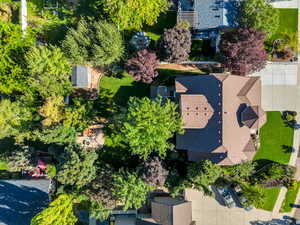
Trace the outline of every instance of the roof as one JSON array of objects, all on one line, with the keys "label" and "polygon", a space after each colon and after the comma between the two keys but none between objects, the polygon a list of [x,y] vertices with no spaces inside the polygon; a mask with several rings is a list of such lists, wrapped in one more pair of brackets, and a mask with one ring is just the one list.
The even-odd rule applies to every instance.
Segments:
[{"label": "roof", "polygon": [[[236,164],[249,159],[253,155],[252,151],[245,153],[244,149],[249,148],[249,141],[251,134],[260,128],[266,121],[265,113],[261,107],[261,83],[259,78],[255,77],[246,77],[230,75],[215,75],[205,75],[189,77],[182,77],[176,78],[175,86],[178,99],[183,99],[183,95],[197,94],[206,96],[209,104],[213,107],[213,114],[206,125],[201,129],[185,129],[186,131],[183,135],[177,134],[176,139],[176,145],[177,149],[188,150],[188,156],[190,160],[195,161],[203,159],[210,159],[215,162],[224,165],[229,165]],[[253,144],[251,149],[255,149]],[[207,120],[202,117],[201,120]]]},{"label": "roof", "polygon": [[235,26],[235,18],[237,11],[234,6],[235,6],[236,0],[194,0],[193,7],[191,1],[192,0],[181,0],[181,9],[182,9],[181,13],[185,11],[191,11],[191,9],[197,13],[192,17],[198,19],[193,19],[196,23],[194,28],[201,31],[218,28],[233,27]]},{"label": "roof", "polygon": [[179,100],[180,102],[179,106],[180,108],[181,114],[183,118],[183,128],[203,128],[205,127],[212,116],[214,112],[213,108],[211,106],[208,102],[206,97],[203,95],[198,95],[192,94],[194,95],[184,94],[186,95],[181,95]]},{"label": "roof", "polygon": [[157,197],[151,202],[152,218],[144,219],[139,222],[138,221],[138,225],[190,225],[192,221],[192,209],[191,202],[182,200],[180,200],[168,197]]},{"label": "roof", "polygon": [[50,182],[49,180],[1,180],[0,183],[0,225],[21,225],[30,224],[32,217],[48,205],[48,190]]},{"label": "roof", "polygon": [[75,65],[77,66],[73,66],[72,71],[72,82],[73,86],[80,88],[90,88],[91,84],[91,72],[89,67],[81,65]]}]

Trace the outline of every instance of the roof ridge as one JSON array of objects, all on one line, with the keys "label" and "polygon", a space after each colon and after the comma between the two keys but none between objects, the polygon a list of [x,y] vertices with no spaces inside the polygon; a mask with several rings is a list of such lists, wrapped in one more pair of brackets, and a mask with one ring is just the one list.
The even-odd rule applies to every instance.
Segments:
[{"label": "roof ridge", "polygon": [[237,95],[237,96],[242,97],[246,97],[247,94],[258,80],[259,80],[259,79],[258,75],[257,77],[247,77],[249,78],[248,80],[243,87],[242,87]]}]

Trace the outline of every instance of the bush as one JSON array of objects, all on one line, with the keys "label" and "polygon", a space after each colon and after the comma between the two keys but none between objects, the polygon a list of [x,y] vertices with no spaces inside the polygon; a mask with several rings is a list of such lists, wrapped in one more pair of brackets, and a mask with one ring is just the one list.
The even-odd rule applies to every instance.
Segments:
[{"label": "bush", "polygon": [[56,175],[56,169],[55,165],[53,165],[49,164],[48,166],[47,164],[46,172],[47,176],[51,178],[54,178]]},{"label": "bush", "polygon": [[160,55],[161,59],[167,62],[174,63],[180,63],[187,60],[189,58],[189,54],[191,50],[191,35],[189,30],[181,26],[176,26],[176,27],[166,30],[161,37],[159,43],[159,47]]},{"label": "bush", "polygon": [[158,72],[156,70],[160,63],[158,59],[157,58],[156,54],[145,49],[144,49],[137,52],[135,57],[129,59],[125,65],[125,69],[129,74],[133,76],[135,80],[144,82],[145,83],[151,83],[156,76],[158,76]]}]

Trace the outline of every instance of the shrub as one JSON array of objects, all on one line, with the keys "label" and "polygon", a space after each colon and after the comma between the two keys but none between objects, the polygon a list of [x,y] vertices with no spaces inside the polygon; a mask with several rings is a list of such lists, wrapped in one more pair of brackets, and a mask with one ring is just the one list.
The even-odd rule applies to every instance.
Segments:
[{"label": "shrub", "polygon": [[224,33],[221,37],[220,47],[219,45],[220,50],[222,65],[226,71],[234,73],[238,75],[246,75],[260,70],[264,68],[267,60],[267,56],[264,45],[264,40],[265,36],[263,33],[252,28],[245,29],[239,29],[227,32]]},{"label": "shrub", "polygon": [[56,175],[56,169],[55,165],[49,164],[48,166],[47,164],[46,172],[47,176],[51,178],[54,178]]},{"label": "shrub", "polygon": [[176,27],[166,30],[161,37],[159,42],[159,46],[160,56],[162,60],[172,63],[180,63],[188,59],[189,58],[189,54],[191,50],[191,35],[189,30],[181,26],[176,26]]},{"label": "shrub", "polygon": [[145,49],[144,49],[137,52],[135,57],[129,59],[125,65],[125,69],[129,74],[133,76],[135,80],[144,82],[145,83],[151,83],[153,80],[158,74],[156,70],[160,63],[158,59],[157,58],[156,54]]}]

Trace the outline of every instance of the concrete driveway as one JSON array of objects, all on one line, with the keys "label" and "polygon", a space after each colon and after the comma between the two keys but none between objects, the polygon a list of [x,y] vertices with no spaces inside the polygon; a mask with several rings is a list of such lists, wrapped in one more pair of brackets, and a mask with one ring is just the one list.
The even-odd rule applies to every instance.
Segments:
[{"label": "concrete driveway", "polygon": [[300,95],[300,80],[298,77],[298,62],[288,63],[280,63],[268,62],[264,69],[252,75],[261,76],[262,84],[262,106],[265,111],[278,111],[289,110],[300,111],[300,103],[299,99]]},{"label": "concrete driveway", "polygon": [[192,202],[192,220],[196,221],[196,225],[252,225],[259,224],[258,220],[259,221],[271,221],[275,219],[284,223],[284,221],[279,218],[277,218],[270,212],[262,210],[254,209],[248,212],[241,208],[236,207],[230,209],[220,204],[215,198],[204,196],[202,192],[190,189],[185,189],[185,199]]}]

